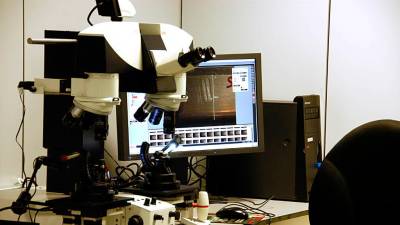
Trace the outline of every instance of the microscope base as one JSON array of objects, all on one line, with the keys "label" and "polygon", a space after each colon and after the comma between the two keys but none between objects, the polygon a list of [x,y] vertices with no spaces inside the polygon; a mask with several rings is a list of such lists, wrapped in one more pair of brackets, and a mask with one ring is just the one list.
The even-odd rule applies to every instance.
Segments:
[{"label": "microscope base", "polygon": [[107,216],[107,210],[130,205],[129,200],[133,200],[133,198],[123,197],[115,197],[111,200],[107,201],[75,201],[69,197],[65,198],[50,200],[46,201],[46,205],[52,208],[54,213],[65,216],[72,215],[72,211],[79,211],[82,217],[87,217],[98,218]]}]

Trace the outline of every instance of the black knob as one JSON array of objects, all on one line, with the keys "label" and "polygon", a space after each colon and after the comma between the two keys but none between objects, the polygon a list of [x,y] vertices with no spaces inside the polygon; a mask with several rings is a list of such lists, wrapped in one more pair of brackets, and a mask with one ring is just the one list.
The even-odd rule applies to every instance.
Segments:
[{"label": "black knob", "polygon": [[83,122],[82,120],[83,116],[79,117],[74,117],[69,110],[63,117],[62,120],[62,124],[64,127],[71,128],[78,128],[82,127]]},{"label": "black knob", "polygon": [[180,218],[180,212],[178,211],[174,211],[176,212],[172,211],[170,212],[169,213],[169,217],[172,218],[172,217],[176,219],[174,220],[179,220]]},{"label": "black knob", "polygon": [[144,206],[149,206],[150,204],[150,199],[148,198],[146,198],[144,202]]},{"label": "black knob", "polygon": [[160,220],[164,220],[163,216],[158,214],[155,214],[154,217],[154,221]]},{"label": "black knob", "polygon": [[149,204],[153,205],[156,205],[156,198],[151,198],[151,203]]},{"label": "black knob", "polygon": [[128,221],[128,225],[144,225],[143,219],[138,215],[135,215],[131,217]]}]

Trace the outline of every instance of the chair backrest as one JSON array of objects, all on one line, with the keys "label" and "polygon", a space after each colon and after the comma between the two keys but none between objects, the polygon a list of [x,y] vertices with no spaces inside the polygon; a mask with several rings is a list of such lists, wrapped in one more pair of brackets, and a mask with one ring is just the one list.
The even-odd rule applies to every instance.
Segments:
[{"label": "chair backrest", "polygon": [[309,216],[311,225],[342,225],[399,224],[396,214],[399,208],[400,184],[400,122],[392,120],[380,120],[367,123],[353,130],[349,133],[340,141],[336,145],[325,158],[314,180],[311,190],[309,202]]}]

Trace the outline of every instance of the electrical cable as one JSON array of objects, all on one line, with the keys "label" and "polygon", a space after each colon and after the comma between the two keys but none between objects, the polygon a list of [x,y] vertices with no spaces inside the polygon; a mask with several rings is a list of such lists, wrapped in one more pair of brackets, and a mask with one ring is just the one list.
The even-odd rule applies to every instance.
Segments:
[{"label": "electrical cable", "polygon": [[329,104],[328,97],[328,86],[329,79],[330,73],[329,75],[330,69],[329,65],[330,60],[331,30],[331,24],[332,4],[332,0],[329,0],[328,3],[327,33],[326,52],[326,58],[325,63],[326,61],[325,68],[325,105],[324,109],[325,114],[324,119],[324,138],[323,136],[324,141],[324,145],[322,151],[322,159],[324,159],[326,155],[327,132],[327,128],[328,108],[328,102]]},{"label": "electrical cable", "polygon": [[[24,140],[24,122],[26,110],[25,103],[24,92],[22,88],[20,89],[19,87],[18,92],[19,90],[19,96],[22,106],[22,118],[16,136],[16,141],[21,150],[22,157],[21,164],[21,179],[25,179],[26,178],[25,165],[25,161]],[[25,80],[26,75],[25,56],[26,50],[25,37],[26,33],[25,24],[25,0],[22,0],[22,22],[23,20],[22,29],[22,78],[24,82]],[[18,139],[19,134],[21,130],[22,128],[22,135],[21,140],[22,138],[22,144],[19,144]]]},{"label": "electrical cable", "polygon": [[0,208],[0,212],[7,210],[10,210],[11,208],[11,206],[6,207]]},{"label": "electrical cable", "polygon": [[253,204],[254,206],[258,206],[258,208],[260,208],[264,206],[266,204],[275,197],[273,195],[271,196],[267,199],[259,203],[257,203],[251,200],[243,198],[236,198],[239,200],[249,202]]},{"label": "electrical cable", "polygon": [[[22,185],[22,187],[27,187],[25,185],[29,184],[27,183],[33,178],[29,177],[26,177],[23,182]],[[35,186],[35,187],[38,186],[38,185],[35,179],[34,178],[33,183]]]},{"label": "electrical cable", "polygon": [[[200,167],[201,168],[205,169],[207,168],[203,165],[196,165],[192,167],[195,169],[196,169]],[[205,174],[204,174],[201,176],[205,176]]]},{"label": "electrical cable", "polygon": [[[189,169],[189,174],[187,178],[187,182],[186,182],[189,186],[190,184],[190,183],[192,176],[192,171],[189,165],[186,169],[186,170]],[[191,159],[193,157],[189,158]],[[191,162],[190,160],[188,161]]]},{"label": "electrical cable", "polygon": [[206,158],[196,161],[196,163],[193,163],[193,158],[195,157],[191,157],[190,160],[189,167],[192,171],[198,178],[202,178],[205,179],[206,175],[206,171],[204,174],[200,174],[200,173],[196,171],[196,168],[200,166],[204,168],[206,168],[203,165],[199,164],[201,162],[205,160]]},{"label": "electrical cable", "polygon": [[221,210],[224,209],[233,207],[237,207],[243,210],[247,213],[261,214],[268,217],[269,219],[269,224],[271,224],[271,222],[272,218],[276,216],[275,214],[267,212],[266,211],[261,209],[264,206],[274,197],[272,195],[271,197],[263,201],[264,202],[257,203],[253,201],[246,199],[242,198],[238,198],[239,200],[248,202],[257,207],[254,207],[250,206],[242,202],[238,202],[234,201],[235,202],[230,202],[225,206],[221,208]]},{"label": "electrical cable", "polygon": [[34,223],[34,219],[31,214],[32,209],[29,204],[27,206],[29,218],[30,218],[31,223]]},{"label": "electrical cable", "polygon": [[[104,150],[109,157],[117,166],[116,169],[117,167],[121,167],[121,165],[117,162],[119,161],[115,160],[113,156],[109,153],[107,149],[104,149]],[[129,176],[129,174],[125,172],[126,175]]]},{"label": "electrical cable", "polygon": [[92,8],[87,17],[87,21],[91,27],[92,25],[93,27],[93,25],[90,20],[90,18],[93,13],[99,6],[103,5],[103,2],[102,2],[98,4],[97,4]]},{"label": "electrical cable", "polygon": [[51,208],[49,207],[43,207],[45,208],[37,209],[33,220],[33,223],[36,223],[36,219],[39,213],[39,212],[46,211],[51,211]]},{"label": "electrical cable", "polygon": [[[191,179],[192,175],[192,174],[191,170],[189,170],[189,176],[188,174],[186,182],[188,185]],[[187,168],[186,169],[187,171]]]},{"label": "electrical cable", "polygon": [[[39,212],[46,211],[51,211],[51,208],[49,207],[45,207],[38,209],[29,207],[29,204],[27,209],[29,210],[28,212],[31,222],[31,223],[35,224],[36,223],[36,219]],[[11,207],[5,207],[0,209],[0,212],[6,210],[11,210]],[[34,216],[33,218],[30,212],[31,211],[36,211]],[[22,215],[19,215],[17,221],[19,222]]]},{"label": "electrical cable", "polygon": [[[131,169],[127,167],[123,166],[117,166],[115,169],[115,171],[118,177],[121,177],[122,173],[125,173],[129,177],[127,178],[132,177],[136,176],[136,173]],[[128,171],[132,174],[130,175],[128,174],[127,173],[126,171]]]},{"label": "electrical cable", "polygon": [[223,209],[229,208],[227,209],[234,207],[240,207],[246,210],[246,212],[250,213],[261,214],[269,217],[270,218],[275,217],[276,215],[272,213],[267,212],[261,209],[252,207],[247,205],[243,203],[237,202],[233,202],[227,205],[222,208],[221,207],[221,211]]},{"label": "electrical cable", "polygon": [[116,161],[113,157],[108,151],[109,150],[105,149],[104,150],[106,153],[110,158],[111,159],[112,159],[117,166],[119,166],[121,165],[117,162],[119,161]]},{"label": "electrical cable", "polygon": [[[197,157],[190,157],[189,160],[189,173],[187,181],[188,185],[193,185],[199,183],[199,187],[201,190],[202,184],[202,180],[205,179],[206,179],[206,172],[204,174],[200,174],[197,170],[198,167],[202,167],[206,171],[206,167],[204,165],[200,164],[201,162],[206,160],[206,158],[200,159],[202,160],[197,160]],[[194,181],[190,182],[192,178],[192,174],[195,174],[197,178]],[[194,158],[196,158],[196,162],[194,164],[193,162]]]},{"label": "electrical cable", "polygon": [[[257,206],[257,209],[259,209],[266,205],[269,201],[273,199],[274,196],[270,196],[269,198],[260,203],[257,203],[248,199],[242,198],[236,198],[239,200],[249,202],[255,206]],[[236,201],[230,201],[227,203],[233,203],[245,205],[249,207],[252,207],[250,206],[249,206],[242,202]],[[254,208],[253,206],[252,208]]]},{"label": "electrical cable", "polygon": [[37,191],[37,186],[38,186],[36,182],[36,178],[34,184],[34,193],[32,194],[32,198],[36,195]]},{"label": "electrical cable", "polygon": [[33,223],[36,223],[36,219],[38,214],[39,214],[39,212],[41,211],[37,210],[34,217]]},{"label": "electrical cable", "polygon": [[31,214],[31,210],[29,206],[29,203],[28,206],[28,213],[31,223],[33,223],[33,218]]},{"label": "electrical cable", "polygon": [[[122,175],[123,172],[129,171],[131,174],[131,176],[139,176],[141,174],[142,166],[137,163],[133,162],[134,163],[131,163],[126,166],[117,166],[115,169],[116,172],[118,176]],[[132,166],[136,166],[136,172],[135,172],[130,168],[128,168]],[[128,175],[127,173],[128,177],[131,177]],[[122,171],[119,171],[120,170]]]},{"label": "electrical cable", "polygon": [[201,162],[206,160],[208,158],[205,157],[200,160],[197,160],[198,157],[190,157],[192,158],[196,158],[196,163],[192,164],[194,165],[199,164]]},{"label": "electrical cable", "polygon": [[198,157],[191,157],[191,160],[193,160],[193,158],[196,158],[196,162],[194,164],[192,161],[192,166],[194,167],[195,166],[199,166],[203,164],[199,164],[207,159],[206,157],[200,160],[198,160]]},{"label": "electrical cable", "polygon": [[20,134],[24,124],[26,109],[23,97],[24,93],[23,94],[23,89],[19,89],[19,96],[22,106],[22,116],[21,121],[18,128],[15,138],[15,140],[21,151],[21,158],[22,164],[21,175],[22,179],[24,179],[26,178],[25,165],[25,153],[23,143],[18,142],[18,138]]},{"label": "electrical cable", "polygon": [[137,171],[136,174],[140,174],[141,172],[141,170],[142,166],[135,162],[129,164],[125,167],[129,167],[128,168],[132,166],[136,166]]},{"label": "electrical cable", "polygon": [[37,210],[34,217],[33,223],[35,224],[36,222],[37,215],[38,215],[40,211],[38,210]]},{"label": "electrical cable", "polygon": [[195,157],[191,157],[190,160],[189,166],[193,173],[199,178],[205,178],[206,174],[206,173],[202,175],[203,174],[201,174],[195,170],[194,166],[204,160],[205,159],[200,160],[195,163],[193,163],[193,158]]},{"label": "electrical cable", "polygon": [[[123,184],[118,184],[119,188],[131,186],[130,185],[136,186],[135,185],[139,184],[140,181],[144,180],[144,176],[142,174],[142,167],[139,163],[133,162],[125,166],[120,165],[106,149],[105,150],[106,153],[117,166],[115,168],[115,172],[119,181],[123,181]],[[130,168],[128,168],[135,165],[136,169],[136,173]],[[127,179],[123,178],[121,174],[126,174]]]}]

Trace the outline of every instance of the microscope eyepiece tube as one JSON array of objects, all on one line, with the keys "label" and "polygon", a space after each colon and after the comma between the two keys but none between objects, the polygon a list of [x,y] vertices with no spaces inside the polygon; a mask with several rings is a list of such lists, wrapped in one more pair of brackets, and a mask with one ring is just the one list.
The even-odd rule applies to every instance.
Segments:
[{"label": "microscope eyepiece tube", "polygon": [[215,50],[210,46],[206,48],[205,51],[205,61],[207,61],[215,58],[216,56]]},{"label": "microscope eyepiece tube", "polygon": [[149,118],[149,122],[154,125],[158,125],[160,122],[163,115],[163,110],[159,108],[155,107],[151,113]]},{"label": "microscope eyepiece tube", "polygon": [[137,121],[142,122],[146,119],[149,114],[153,109],[153,108],[146,100],[137,110],[134,115],[134,117]]},{"label": "microscope eyepiece tube", "polygon": [[173,111],[165,111],[164,114],[163,131],[166,134],[174,134],[175,132],[175,112]]},{"label": "microscope eyepiece tube", "polygon": [[182,55],[178,58],[178,61],[181,66],[184,67],[189,66],[187,65],[191,64],[194,66],[198,65],[199,63],[203,62],[206,56],[205,55],[204,49],[203,49],[199,47]]}]

